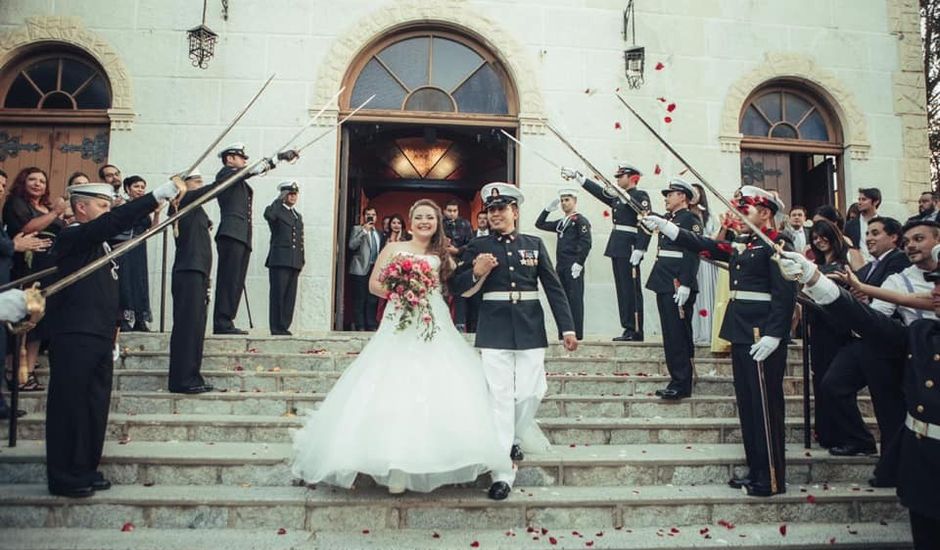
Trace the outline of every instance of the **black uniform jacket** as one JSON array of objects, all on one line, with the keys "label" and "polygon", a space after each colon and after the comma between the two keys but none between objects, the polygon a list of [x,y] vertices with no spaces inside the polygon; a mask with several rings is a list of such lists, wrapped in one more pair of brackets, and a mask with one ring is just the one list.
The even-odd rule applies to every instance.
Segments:
[{"label": "black uniform jacket", "polygon": [[[544,244],[539,237],[515,233],[510,235],[494,235],[476,238],[469,242],[462,256],[462,260],[450,282],[452,294],[460,295],[474,287],[472,268],[474,258],[479,254],[490,253],[497,258],[498,264],[485,279],[478,291],[482,297],[486,292],[501,291],[537,291],[540,281],[560,332],[574,332],[574,325],[565,293]],[[501,301],[483,300],[479,312],[479,321],[476,335],[475,346],[481,348],[520,350],[548,347],[543,311],[539,300]]]},{"label": "black uniform jacket", "polygon": [[[116,267],[106,264],[83,279],[67,287],[49,299],[48,313],[52,334],[77,333],[113,338],[115,333],[116,321],[119,317],[119,286]],[[52,250],[58,270],[57,277],[61,278],[70,274],[94,260],[105,255],[104,243],[118,234],[129,229],[138,218],[156,208],[157,202],[151,193],[138,199],[128,202],[89,222],[72,224],[61,231]]]},{"label": "black uniform jacket", "polygon": [[[213,256],[210,234],[212,227],[212,223],[201,205],[178,220],[178,234],[175,239],[176,249],[173,267],[173,271],[196,271],[210,276]],[[184,208],[197,199],[210,192],[221,180],[217,181],[194,190],[188,191],[180,201],[180,209]],[[171,206],[170,215],[177,211]]]},{"label": "black uniform jacket", "polygon": [[[645,251],[648,247],[650,240],[650,234],[641,227],[638,227],[638,213],[618,196],[610,193],[604,187],[589,179],[585,179],[582,187],[596,198],[610,207],[613,224],[636,228],[637,232],[631,232],[612,229],[605,252],[606,257],[630,257],[634,248]],[[650,200],[647,193],[634,187],[627,192],[632,199],[643,208],[650,209]]]},{"label": "black uniform jacket", "polygon": [[268,223],[271,232],[270,247],[265,266],[270,267],[285,267],[300,270],[304,265],[304,246],[303,221],[300,214],[287,208],[280,199],[277,199],[264,210],[264,218]]},{"label": "black uniform jacket", "polygon": [[888,276],[902,271],[911,265],[909,260],[905,253],[898,249],[893,249],[872,269],[874,262],[866,263],[855,273],[861,281],[874,286],[881,286]]},{"label": "black uniform jacket", "polygon": [[[775,251],[756,235],[741,235],[740,242],[718,241],[682,229],[674,244],[718,261],[729,262],[730,291],[750,291],[771,294],[772,301],[755,301],[743,299],[729,300],[719,336],[733,344],[753,344],[755,340],[753,329],[759,327],[761,336],[772,336],[787,340],[796,299],[797,284],[784,278],[772,257]],[[769,236],[789,250],[789,242],[784,235],[774,232]]]},{"label": "black uniform jacket", "polygon": [[[247,175],[242,177],[219,194],[217,198],[220,210],[220,221],[218,230],[215,238],[225,237],[233,239],[243,243],[251,249],[252,226],[251,222],[253,190],[246,181],[252,175]],[[219,171],[216,177],[216,182],[222,182],[238,171],[238,168],[225,166]]]},{"label": "black uniform jacket", "polygon": [[557,233],[556,256],[559,271],[565,267],[570,267],[574,262],[584,266],[592,245],[590,222],[581,214],[576,213],[565,217],[560,220],[551,222],[547,221],[548,212],[543,210],[535,224],[538,229]]},{"label": "black uniform jacket", "polygon": [[[903,367],[903,389],[907,411],[914,419],[940,426],[940,321],[931,319],[918,320],[906,328],[899,322],[856,301],[846,290],[840,288],[840,296],[835,302],[821,307],[846,323],[865,340],[873,342],[898,359],[893,364]],[[898,492],[903,505],[940,521],[940,441],[918,436],[905,426],[903,434]]]},{"label": "black uniform jacket", "polygon": [[[676,252],[681,253],[681,257],[662,256],[658,255],[647,281],[646,288],[656,293],[675,293],[675,280],[678,280],[680,285],[685,286],[693,290],[698,290],[697,281],[697,274],[700,261],[698,255],[659,233],[658,251]],[[687,230],[697,236],[702,236],[702,223],[700,218],[687,209],[683,209],[665,216],[681,229]]]}]

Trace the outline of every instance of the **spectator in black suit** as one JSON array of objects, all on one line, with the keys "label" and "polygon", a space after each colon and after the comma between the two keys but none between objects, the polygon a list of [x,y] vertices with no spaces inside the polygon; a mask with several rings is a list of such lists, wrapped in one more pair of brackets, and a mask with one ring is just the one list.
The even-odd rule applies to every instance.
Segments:
[{"label": "spectator in black suit", "polygon": [[[461,257],[465,248],[473,237],[473,230],[469,221],[459,216],[459,202],[453,199],[447,202],[443,210],[444,217],[443,224],[445,234],[450,240],[447,250],[456,261]],[[456,294],[453,298],[454,316],[454,322],[458,331],[462,332],[466,331],[467,317],[467,299]]]},{"label": "spectator in black suit", "polygon": [[810,228],[805,225],[807,218],[807,214],[806,209],[802,206],[795,205],[790,210],[787,222],[782,232],[789,237],[793,244],[794,250],[801,253],[805,253],[810,244]]},{"label": "spectator in black suit", "polygon": [[925,191],[920,196],[918,203],[918,214],[909,218],[907,222],[916,221],[931,221],[938,222],[938,203],[940,203],[940,198],[936,192],[930,191]]},{"label": "spectator in black suit", "polygon": [[[860,249],[867,233],[867,227],[870,220],[878,215],[877,211],[882,201],[882,196],[880,190],[876,188],[860,188],[856,205],[857,204],[859,214],[857,218],[852,219],[847,222],[845,226],[845,234],[851,239],[853,248]],[[863,254],[867,262],[871,260],[867,254]]]}]

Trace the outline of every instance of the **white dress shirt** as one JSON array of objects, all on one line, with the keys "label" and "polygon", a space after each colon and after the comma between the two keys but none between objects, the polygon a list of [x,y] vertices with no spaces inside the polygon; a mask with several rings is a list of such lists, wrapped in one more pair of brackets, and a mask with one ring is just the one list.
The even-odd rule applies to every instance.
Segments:
[{"label": "white dress shirt", "polygon": [[[933,290],[934,284],[926,281],[924,277],[925,271],[916,266],[912,265],[899,273],[890,275],[880,287],[900,293],[928,293]],[[890,316],[897,311],[900,315],[904,324],[909,325],[915,321],[923,318],[936,319],[936,315],[931,311],[914,309],[906,306],[901,306],[875,298],[870,304],[871,308]],[[905,277],[912,287],[913,291],[908,287]]]}]

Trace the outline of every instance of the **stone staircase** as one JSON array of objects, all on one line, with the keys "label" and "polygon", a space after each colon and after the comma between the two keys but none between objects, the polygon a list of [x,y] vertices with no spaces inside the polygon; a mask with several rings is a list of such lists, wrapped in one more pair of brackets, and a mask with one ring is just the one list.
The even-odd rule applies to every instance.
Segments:
[{"label": "stone staircase", "polygon": [[[209,338],[203,374],[222,391],[192,397],[166,393],[167,334],[122,335],[123,357],[115,367],[112,412],[102,471],[116,486],[89,499],[75,501],[51,496],[45,490],[43,429],[44,393],[23,394],[22,407],[32,413],[20,421],[20,445],[0,451],[0,549],[334,548],[849,548],[910,548],[908,517],[891,490],[868,488],[873,458],[834,458],[822,449],[803,450],[800,349],[792,347],[786,380],[788,493],[767,499],[748,498],[724,483],[744,466],[728,359],[698,350],[696,397],[677,403],[662,402],[652,394],[667,381],[661,345],[585,342],[573,355],[554,345],[548,352],[549,394],[539,411],[540,424],[554,446],[548,453],[529,453],[520,466],[513,494],[503,503],[486,499],[487,476],[465,486],[442,489],[430,494],[391,495],[364,478],[354,491],[303,487],[290,475],[290,428],[301,426],[304,410],[314,409],[366,341],[360,335],[332,334],[308,338]],[[860,398],[864,415],[871,417],[871,401]]]}]

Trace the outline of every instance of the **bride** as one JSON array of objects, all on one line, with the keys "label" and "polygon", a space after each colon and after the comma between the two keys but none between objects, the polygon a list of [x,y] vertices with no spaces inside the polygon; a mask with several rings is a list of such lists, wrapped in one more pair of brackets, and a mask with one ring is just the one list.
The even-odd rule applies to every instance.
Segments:
[{"label": "bride", "polygon": [[[511,460],[497,439],[490,397],[478,354],[455,329],[440,290],[433,290],[428,298],[437,330],[432,339],[425,339],[417,320],[400,330],[397,326],[401,311],[389,303],[379,329],[333,387],[318,410],[312,412],[302,429],[293,432],[293,473],[308,483],[322,482],[350,489],[358,473],[367,474],[395,494],[407,490],[429,492],[442,485],[474,481],[481,473],[492,471],[493,480],[511,483],[514,476]],[[432,200],[420,199],[409,210],[412,241],[389,243],[379,254],[369,282],[370,291],[384,299],[388,293],[378,277],[388,262],[403,256],[427,260],[443,289],[455,266],[446,251],[441,210]]]}]

